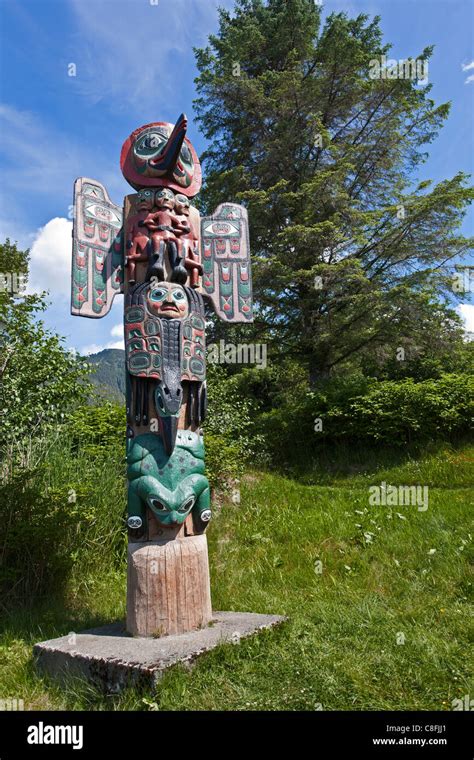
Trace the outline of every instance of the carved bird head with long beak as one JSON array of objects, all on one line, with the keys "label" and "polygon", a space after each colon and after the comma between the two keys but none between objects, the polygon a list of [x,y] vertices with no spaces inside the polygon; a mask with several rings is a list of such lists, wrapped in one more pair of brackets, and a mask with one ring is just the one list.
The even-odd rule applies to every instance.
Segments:
[{"label": "carved bird head with long beak", "polygon": [[186,114],[181,114],[175,125],[164,122],[159,122],[146,125],[134,131],[124,143],[121,154],[121,169],[126,180],[137,190],[146,187],[168,187],[189,197],[196,195],[201,186],[202,176],[200,163],[192,144],[186,136],[187,120]]}]

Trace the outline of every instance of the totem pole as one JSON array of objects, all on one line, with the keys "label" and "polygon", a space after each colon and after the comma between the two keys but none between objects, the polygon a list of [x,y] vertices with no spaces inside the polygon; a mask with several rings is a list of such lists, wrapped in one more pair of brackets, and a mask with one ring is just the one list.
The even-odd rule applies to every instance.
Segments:
[{"label": "totem pole", "polygon": [[128,560],[127,631],[136,636],[156,636],[185,632],[208,625],[212,616],[207,548],[205,531],[211,517],[210,490],[205,474],[202,423],[206,414],[205,305],[210,306],[226,322],[251,322],[252,298],[247,209],[234,203],[220,204],[212,216],[204,217],[189,202],[201,188],[201,168],[196,152],[186,135],[187,119],[182,114],[175,125],[163,122],[152,123],[135,130],[123,145],[120,164],[125,179],[138,192],[125,196],[123,210],[113,203],[101,182],[81,177],[75,181],[72,271],[72,315],[99,318],[109,313],[115,295],[123,292],[127,393]]}]

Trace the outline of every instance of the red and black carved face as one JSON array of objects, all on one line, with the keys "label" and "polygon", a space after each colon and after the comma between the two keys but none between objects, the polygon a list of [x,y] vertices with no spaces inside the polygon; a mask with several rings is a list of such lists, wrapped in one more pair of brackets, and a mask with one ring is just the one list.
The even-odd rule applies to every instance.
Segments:
[{"label": "red and black carved face", "polygon": [[177,194],[175,197],[175,209],[177,214],[183,214],[189,217],[189,210],[190,204],[189,199],[185,196],[181,194]]},{"label": "red and black carved face", "polygon": [[125,142],[122,149],[121,160],[122,172],[129,183],[138,190],[140,187],[163,186],[169,187],[192,198],[199,190],[201,185],[201,167],[194,148],[186,136],[187,122],[186,116],[182,114],[175,125],[163,122],[148,124],[134,131]]},{"label": "red and black carved face", "polygon": [[154,204],[154,191],[147,189],[143,189],[138,192],[136,202],[136,206],[137,210],[151,210]]},{"label": "red and black carved face", "polygon": [[156,191],[155,199],[155,203],[158,208],[164,208],[173,209],[175,206],[175,197],[173,192],[167,188],[164,188],[157,192]]},{"label": "red and black carved face", "polygon": [[186,142],[183,142],[173,173],[173,176],[178,184],[184,188],[188,188],[192,182],[194,174],[194,160],[191,151]]}]

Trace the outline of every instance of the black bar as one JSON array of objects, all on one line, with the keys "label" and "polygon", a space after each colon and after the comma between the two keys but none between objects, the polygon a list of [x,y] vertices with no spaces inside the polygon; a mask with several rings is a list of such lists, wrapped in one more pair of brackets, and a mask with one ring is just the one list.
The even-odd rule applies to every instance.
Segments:
[{"label": "black bar", "polygon": [[[308,758],[370,757],[451,758],[458,760],[472,759],[472,717],[469,712],[327,712],[321,711],[300,713],[284,712],[61,712],[0,712],[0,760],[15,760],[20,757],[96,757],[98,749],[106,749],[108,757],[143,757],[151,752],[158,757],[168,750],[181,756],[188,752],[198,756],[234,755],[241,749],[248,758],[260,750],[264,759],[274,750],[276,757],[295,756],[302,750]],[[62,735],[55,733],[55,726],[64,726],[64,737],[70,744],[34,744],[27,741],[53,738],[61,741]],[[78,748],[74,750],[71,742],[75,742]]]}]

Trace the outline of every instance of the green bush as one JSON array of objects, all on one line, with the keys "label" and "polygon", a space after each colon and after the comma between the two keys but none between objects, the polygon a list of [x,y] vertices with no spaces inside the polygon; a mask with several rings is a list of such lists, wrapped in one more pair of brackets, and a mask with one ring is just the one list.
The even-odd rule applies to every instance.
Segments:
[{"label": "green bush", "polygon": [[205,437],[205,455],[206,475],[208,478],[212,489],[217,489],[227,488],[230,483],[241,475],[242,471],[242,464],[241,453],[238,445],[231,442],[225,437],[208,432]]},{"label": "green bush", "polygon": [[254,420],[257,410],[257,405],[255,401],[242,393],[237,376],[228,378],[221,367],[210,365],[207,376],[209,407],[208,417],[204,425],[207,473],[212,487],[226,486],[229,482],[240,475],[246,463],[254,461],[262,451],[264,438],[255,428]]},{"label": "green bush", "polygon": [[314,392],[289,393],[288,402],[261,415],[259,421],[265,440],[265,444],[272,457],[282,461],[306,460],[323,443],[335,443],[401,446],[413,442],[425,442],[429,440],[448,440],[467,433],[472,425],[474,380],[468,375],[445,374],[440,378],[417,382],[410,378],[399,381],[377,381],[362,377],[353,377],[348,380],[336,379],[329,381]]},{"label": "green bush", "polygon": [[75,357],[63,344],[63,338],[48,330],[38,316],[46,307],[45,299],[32,294],[16,300],[4,292],[0,292],[0,408],[2,412],[0,447],[0,464],[10,461],[27,442],[48,434],[67,419],[68,414],[89,392],[88,376],[91,370],[85,362]]},{"label": "green bush", "polygon": [[74,444],[93,455],[98,455],[104,450],[111,446],[120,449],[125,457],[126,414],[124,405],[113,403],[109,401],[105,401],[99,406],[84,405],[76,409],[70,416],[68,425]]},{"label": "green bush", "polygon": [[387,381],[370,386],[366,395],[351,399],[347,408],[335,408],[328,413],[331,427],[341,426],[342,435],[347,435],[352,439],[357,438],[394,445],[403,445],[414,440],[426,441],[430,440],[449,439],[454,435],[468,432],[473,414],[473,399],[474,381],[469,375],[445,375],[438,379],[432,379],[416,383],[411,378],[401,381]]}]

